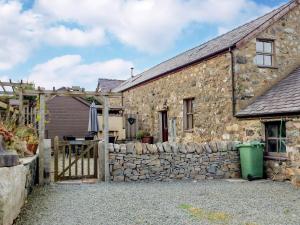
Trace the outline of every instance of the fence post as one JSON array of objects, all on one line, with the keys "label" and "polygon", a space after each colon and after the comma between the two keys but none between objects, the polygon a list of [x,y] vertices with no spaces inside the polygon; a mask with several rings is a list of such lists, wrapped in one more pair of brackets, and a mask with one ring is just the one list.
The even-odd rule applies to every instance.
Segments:
[{"label": "fence post", "polygon": [[[23,90],[21,87],[21,90],[19,92],[19,121],[18,121],[20,126],[24,125],[24,111],[23,96]],[[10,110],[9,108],[8,111]]]},{"label": "fence post", "polygon": [[109,136],[109,101],[108,96],[104,96],[104,100],[103,117],[103,128],[104,146],[104,155],[105,165],[104,163],[105,171],[104,177],[105,175],[105,182],[109,181],[110,178],[108,177],[110,176],[109,169],[109,162],[108,164],[109,158],[108,150]]},{"label": "fence post", "polygon": [[44,141],[45,123],[45,96],[44,94],[40,94],[40,106],[39,113],[40,117],[39,124],[39,185],[44,185]]},{"label": "fence post", "polygon": [[58,180],[58,163],[59,147],[59,140],[58,136],[55,136],[54,141],[54,181],[57,182]]},{"label": "fence post", "polygon": [[[98,142],[96,141],[92,144],[94,144],[93,151],[94,167],[94,177],[97,178],[98,178],[98,172],[99,174],[98,169],[99,169],[98,166]],[[95,136],[94,140],[95,140],[98,138]]]},{"label": "fence post", "polygon": [[50,182],[51,165],[51,139],[44,139],[44,157],[45,163],[44,161],[45,179],[44,177],[45,181],[45,184],[49,184]]},{"label": "fence post", "polygon": [[105,151],[105,146],[103,145],[105,145],[103,141],[99,141],[101,142],[98,142],[98,180],[101,181],[105,181],[105,153],[104,155]]}]

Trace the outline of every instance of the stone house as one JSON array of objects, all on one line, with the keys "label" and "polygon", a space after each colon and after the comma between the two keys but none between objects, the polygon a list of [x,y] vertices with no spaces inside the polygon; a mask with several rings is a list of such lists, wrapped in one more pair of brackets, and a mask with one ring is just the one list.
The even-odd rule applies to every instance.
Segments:
[{"label": "stone house", "polygon": [[[139,129],[146,130],[152,134],[156,141],[201,142],[224,140],[237,140],[241,141],[254,140],[262,140],[266,142],[266,157],[269,175],[284,179],[286,172],[285,167],[299,168],[300,132],[300,23],[300,0],[294,0],[263,16],[214,39],[176,56],[126,81],[112,91],[123,93],[122,103],[126,114],[138,114]],[[294,169],[288,173],[295,173]]]}]

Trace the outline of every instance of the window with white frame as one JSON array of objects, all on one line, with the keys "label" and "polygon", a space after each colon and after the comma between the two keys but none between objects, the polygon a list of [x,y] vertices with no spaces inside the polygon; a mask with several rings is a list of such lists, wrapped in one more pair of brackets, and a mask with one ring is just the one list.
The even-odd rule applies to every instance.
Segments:
[{"label": "window with white frame", "polygon": [[274,66],[274,41],[270,40],[257,40],[256,45],[256,64],[259,66]]}]

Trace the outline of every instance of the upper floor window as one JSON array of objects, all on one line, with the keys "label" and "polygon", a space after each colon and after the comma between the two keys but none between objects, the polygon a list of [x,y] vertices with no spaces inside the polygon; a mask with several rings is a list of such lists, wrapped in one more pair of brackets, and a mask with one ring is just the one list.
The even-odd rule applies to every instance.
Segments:
[{"label": "upper floor window", "polygon": [[274,42],[271,40],[257,40],[256,45],[256,64],[260,66],[273,66],[274,64]]},{"label": "upper floor window", "polygon": [[265,133],[266,139],[266,148],[267,152],[272,153],[285,153],[286,151],[286,125],[284,121],[279,121],[277,122],[271,122],[265,123],[266,135]]},{"label": "upper floor window", "polygon": [[194,98],[189,98],[191,99],[184,99],[183,104],[184,102],[184,130],[192,130],[194,127]]}]

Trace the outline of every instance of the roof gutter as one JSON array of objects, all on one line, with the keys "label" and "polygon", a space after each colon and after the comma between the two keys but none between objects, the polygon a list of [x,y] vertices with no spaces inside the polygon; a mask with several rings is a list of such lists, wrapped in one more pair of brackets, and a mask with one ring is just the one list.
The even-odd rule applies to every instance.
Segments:
[{"label": "roof gutter", "polygon": [[180,66],[165,72],[158,75],[148,80],[146,80],[142,82],[127,88],[123,89],[117,90],[117,92],[123,92],[146,84],[158,79],[171,73],[173,73],[184,68],[195,64],[203,61],[208,60],[215,57],[216,56],[229,51],[230,48],[235,47],[233,46],[229,47],[227,47],[216,52],[199,59],[193,61]]},{"label": "roof gutter", "polygon": [[248,115],[250,114],[238,115],[237,113],[236,117],[240,119],[250,119],[259,118],[274,117],[291,116],[296,117],[294,116],[300,117],[300,111],[295,111],[293,112],[284,112],[270,113],[260,114],[256,114]]}]

